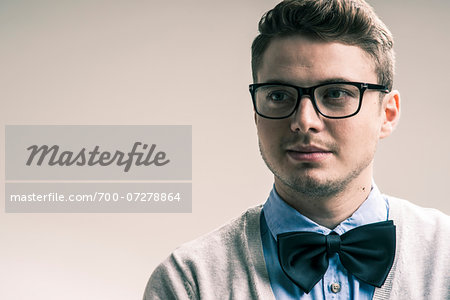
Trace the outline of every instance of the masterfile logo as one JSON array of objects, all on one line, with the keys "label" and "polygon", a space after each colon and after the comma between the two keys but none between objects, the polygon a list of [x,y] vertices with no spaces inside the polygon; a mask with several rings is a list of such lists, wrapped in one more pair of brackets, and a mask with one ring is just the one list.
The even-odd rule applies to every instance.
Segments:
[{"label": "masterfile logo", "polygon": [[[46,159],[49,166],[59,165],[60,166],[70,166],[74,165],[81,166],[92,166],[96,165],[107,166],[116,163],[117,166],[124,166],[124,172],[128,172],[133,164],[140,167],[141,165],[148,166],[152,165],[159,166],[163,166],[170,162],[170,160],[166,158],[166,153],[162,151],[158,151],[155,155],[156,144],[152,144],[150,147],[146,144],[135,142],[130,152],[126,153],[117,150],[113,153],[106,151],[100,152],[99,150],[100,146],[95,146],[93,150],[90,151],[83,148],[77,153],[70,151],[60,151],[60,147],[57,145],[50,146],[46,145],[39,146],[33,145],[27,148],[31,152],[26,164],[28,166],[32,165],[36,157],[36,165],[41,166]],[[140,146],[143,151],[137,150]]]},{"label": "masterfile logo", "polygon": [[36,126],[24,125],[8,125],[5,132],[6,140],[6,180],[163,180],[191,180],[192,172],[192,127],[184,125],[112,126],[40,125]]}]

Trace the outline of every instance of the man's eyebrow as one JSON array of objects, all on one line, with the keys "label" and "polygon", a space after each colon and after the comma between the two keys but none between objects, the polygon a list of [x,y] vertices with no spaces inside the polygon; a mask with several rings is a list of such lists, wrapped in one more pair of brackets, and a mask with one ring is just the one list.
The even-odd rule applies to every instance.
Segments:
[{"label": "man's eyebrow", "polygon": [[[306,85],[300,85],[302,86],[300,87],[305,87],[314,86],[327,83],[346,82],[352,82],[354,81],[347,78],[341,77],[334,77],[332,78],[328,78],[320,80],[316,82],[312,85],[304,86]],[[270,79],[260,83],[265,83],[284,84],[298,86],[300,86],[293,82],[288,80],[273,79],[273,80]]]},{"label": "man's eyebrow", "polygon": [[344,82],[352,82],[355,80],[351,80],[347,78],[341,77],[336,77],[332,78],[329,78],[321,81],[316,84],[320,84],[327,83]]},{"label": "man's eyebrow", "polygon": [[281,80],[278,79],[270,80],[270,79],[263,82],[258,82],[261,83],[267,83],[282,84],[295,85],[295,84],[289,81]]}]

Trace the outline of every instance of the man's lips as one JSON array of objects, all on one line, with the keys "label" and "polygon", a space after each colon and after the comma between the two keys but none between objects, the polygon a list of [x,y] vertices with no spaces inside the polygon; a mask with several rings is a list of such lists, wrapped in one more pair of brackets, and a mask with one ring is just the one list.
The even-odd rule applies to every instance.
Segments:
[{"label": "man's lips", "polygon": [[317,162],[327,158],[328,157],[332,154],[332,151],[316,146],[308,145],[304,145],[306,146],[296,146],[290,147],[286,150],[288,155],[293,159],[298,161],[302,161]]}]

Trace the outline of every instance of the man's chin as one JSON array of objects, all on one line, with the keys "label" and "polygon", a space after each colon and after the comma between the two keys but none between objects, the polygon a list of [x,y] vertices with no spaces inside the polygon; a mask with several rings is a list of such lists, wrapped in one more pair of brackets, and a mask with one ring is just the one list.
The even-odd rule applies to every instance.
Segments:
[{"label": "man's chin", "polygon": [[279,176],[275,174],[277,180],[284,186],[293,191],[304,195],[310,197],[329,197],[337,194],[341,192],[345,187],[346,183],[338,181],[334,181],[329,179],[318,178],[318,176],[306,175],[299,177],[293,177]]}]

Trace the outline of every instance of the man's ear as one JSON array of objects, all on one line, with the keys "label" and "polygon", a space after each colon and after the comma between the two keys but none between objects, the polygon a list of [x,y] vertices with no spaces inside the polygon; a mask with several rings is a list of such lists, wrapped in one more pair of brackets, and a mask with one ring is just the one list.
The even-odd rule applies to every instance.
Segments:
[{"label": "man's ear", "polygon": [[254,113],[254,117],[255,125],[257,125],[257,115],[255,111]]},{"label": "man's ear", "polygon": [[381,126],[379,139],[382,139],[390,135],[398,124],[400,116],[400,94],[397,90],[393,90],[388,94],[384,97],[382,105],[383,122]]}]

